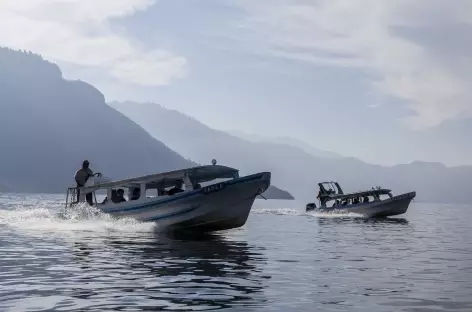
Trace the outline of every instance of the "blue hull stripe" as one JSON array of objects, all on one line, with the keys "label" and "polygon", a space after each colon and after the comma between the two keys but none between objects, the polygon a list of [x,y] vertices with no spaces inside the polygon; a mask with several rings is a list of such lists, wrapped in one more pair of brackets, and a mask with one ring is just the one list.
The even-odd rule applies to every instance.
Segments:
[{"label": "blue hull stripe", "polygon": [[[160,200],[150,203],[142,204],[137,206],[127,207],[122,208],[116,207],[101,210],[105,213],[122,212],[128,211],[139,210],[147,208],[157,208],[165,204],[176,201],[186,198],[201,194],[203,194],[203,189],[197,189],[199,190],[194,190],[180,194],[173,195],[173,197]],[[233,185],[259,179],[265,174],[263,173],[259,173],[257,174],[248,176],[241,178],[236,179],[223,182],[226,185]]]},{"label": "blue hull stripe", "polygon": [[193,211],[200,207],[200,205],[196,205],[191,207],[190,208],[175,212],[167,214],[160,216],[155,217],[141,220],[141,221],[146,222],[156,221],[166,219],[177,216],[192,212]]}]

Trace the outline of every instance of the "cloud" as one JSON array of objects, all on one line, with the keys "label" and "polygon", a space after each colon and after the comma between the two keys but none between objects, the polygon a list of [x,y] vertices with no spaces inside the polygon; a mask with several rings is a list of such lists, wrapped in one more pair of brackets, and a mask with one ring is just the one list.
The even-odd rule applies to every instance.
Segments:
[{"label": "cloud", "polygon": [[39,53],[49,60],[66,62],[76,65],[102,68],[107,74],[124,82],[145,85],[167,85],[174,79],[185,76],[187,64],[184,57],[173,55],[170,51],[160,50],[148,51],[138,43],[111,29],[110,20],[131,15],[141,10],[145,10],[154,4],[155,0],[32,0],[25,1],[10,0],[1,0],[0,5],[0,45],[16,49],[24,49]]},{"label": "cloud", "polygon": [[472,117],[472,95],[468,90],[468,82],[472,77],[472,42],[470,35],[472,28],[472,2],[468,0],[449,1],[445,0],[395,0],[389,1],[367,0],[234,0],[233,4],[245,10],[248,16],[239,26],[256,33],[265,39],[258,42],[258,47],[275,56],[326,66],[354,67],[361,69],[371,77],[373,86],[382,93],[401,99],[413,113],[405,121],[409,127],[418,129],[436,126],[447,120]]}]

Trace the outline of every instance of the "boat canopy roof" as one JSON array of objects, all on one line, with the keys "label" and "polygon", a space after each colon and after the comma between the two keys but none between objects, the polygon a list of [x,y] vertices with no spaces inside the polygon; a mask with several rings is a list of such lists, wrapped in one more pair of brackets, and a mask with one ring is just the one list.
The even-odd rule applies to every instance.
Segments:
[{"label": "boat canopy roof", "polygon": [[368,190],[350,193],[345,194],[341,188],[338,182],[334,181],[326,181],[318,183],[320,190],[319,197],[325,201],[330,200],[344,199],[368,196],[379,195],[386,195],[392,192],[390,189],[384,189],[379,187]]},{"label": "boat canopy roof", "polygon": [[343,199],[360,197],[378,195],[387,195],[392,192],[391,191],[390,189],[370,189],[372,190],[368,190],[357,192],[345,194],[323,194],[322,196],[327,200],[338,200]]},{"label": "boat canopy roof", "polygon": [[216,179],[234,178],[239,172],[237,169],[225,166],[217,165],[205,165],[167,172],[154,174],[109,182],[80,188],[86,192],[94,191],[100,189],[104,189],[120,187],[127,188],[139,187],[141,183],[145,183],[147,189],[164,188],[175,185],[177,181],[181,181],[187,174],[191,180],[196,183],[210,181]]}]

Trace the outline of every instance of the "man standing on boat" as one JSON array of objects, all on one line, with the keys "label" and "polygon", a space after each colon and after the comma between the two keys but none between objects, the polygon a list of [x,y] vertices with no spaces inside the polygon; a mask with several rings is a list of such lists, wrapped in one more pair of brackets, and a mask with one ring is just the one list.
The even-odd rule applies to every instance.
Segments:
[{"label": "man standing on boat", "polygon": [[[89,162],[88,160],[84,160],[81,168],[77,170],[74,177],[78,188],[83,187],[84,187],[88,179],[94,175],[92,170],[89,167]],[[92,193],[88,193],[87,195],[86,193],[86,201],[91,205],[93,205]],[[79,202],[80,194],[80,189],[78,189],[77,192],[77,202]],[[101,176],[101,173],[96,173],[100,176]]]}]

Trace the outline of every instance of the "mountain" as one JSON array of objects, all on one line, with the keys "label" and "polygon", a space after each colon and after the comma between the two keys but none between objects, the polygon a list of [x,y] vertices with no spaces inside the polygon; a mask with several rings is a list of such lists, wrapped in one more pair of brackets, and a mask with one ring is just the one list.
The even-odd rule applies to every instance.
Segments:
[{"label": "mountain", "polygon": [[73,176],[84,159],[89,159],[93,171],[99,171],[110,177],[120,178],[166,170],[182,168],[196,164],[184,158],[150,135],[145,130],[129,119],[106,104],[103,95],[92,86],[81,81],[68,81],[62,78],[62,74],[58,66],[44,60],[38,55],[0,48],[0,144],[2,148],[0,155],[0,188],[10,191],[37,192],[64,192],[65,188],[74,183]]},{"label": "mountain", "polygon": [[174,110],[167,109],[159,105],[151,103],[114,102],[109,104],[139,124],[154,136],[176,151],[197,161],[206,161],[213,158],[238,168],[245,172],[258,171],[271,171],[273,183],[287,190],[298,199],[314,200],[317,193],[317,183],[323,181],[337,180],[345,192],[357,191],[379,185],[391,189],[395,194],[416,190],[418,201],[456,203],[472,203],[472,199],[469,195],[472,191],[472,166],[466,166],[449,168],[439,163],[416,162],[388,167],[369,164],[354,158],[336,157],[317,157],[297,146],[267,141],[249,141],[228,133],[210,128],[193,118]]},{"label": "mountain", "polygon": [[342,158],[343,156],[335,152],[322,150],[295,138],[287,137],[267,137],[253,134],[249,134],[239,131],[229,131],[228,133],[232,135],[243,139],[248,141],[255,142],[269,142],[287,145],[298,148],[316,157],[335,158]]},{"label": "mountain", "polygon": [[[123,178],[194,166],[199,164],[183,157],[153,137],[134,122],[105,103],[104,96],[92,86],[81,81],[69,81],[64,79],[58,66],[44,60],[38,55],[0,48],[0,143],[3,148],[0,154],[0,192],[64,192],[65,188],[73,184],[73,175],[84,159],[89,159],[92,170],[101,172],[112,178]],[[288,198],[285,192],[272,186],[264,195],[270,198]]]},{"label": "mountain", "polygon": [[285,190],[280,189],[274,185],[270,185],[268,189],[262,194],[263,198],[268,199],[291,200],[295,199],[292,195],[292,194]]}]

